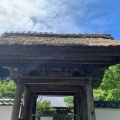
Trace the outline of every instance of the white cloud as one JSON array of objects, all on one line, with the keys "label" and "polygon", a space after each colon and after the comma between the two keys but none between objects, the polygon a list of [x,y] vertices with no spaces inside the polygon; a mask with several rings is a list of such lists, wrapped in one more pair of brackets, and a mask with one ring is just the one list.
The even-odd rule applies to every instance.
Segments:
[{"label": "white cloud", "polygon": [[92,25],[94,26],[94,25],[99,27],[101,31],[102,28],[100,27],[102,23],[103,21],[104,23],[104,19],[99,19],[99,17],[96,18],[95,15],[99,14],[99,10],[93,8],[94,4],[100,4],[96,2],[101,1],[99,0],[68,0],[22,0],[16,1],[18,0],[4,0],[0,1],[0,33],[2,33],[5,31],[37,31],[60,32],[67,33],[90,32],[94,32]]}]

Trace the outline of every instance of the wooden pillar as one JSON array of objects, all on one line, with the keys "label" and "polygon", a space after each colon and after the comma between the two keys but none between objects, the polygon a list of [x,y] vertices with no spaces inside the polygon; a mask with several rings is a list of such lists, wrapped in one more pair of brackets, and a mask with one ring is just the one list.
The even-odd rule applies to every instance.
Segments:
[{"label": "wooden pillar", "polygon": [[74,120],[76,120],[77,110],[76,98],[76,94],[73,99],[74,101]]},{"label": "wooden pillar", "polygon": [[24,90],[24,106],[23,119],[26,120],[27,114],[27,110],[29,98],[29,92],[25,87]]},{"label": "wooden pillar", "polygon": [[80,111],[81,107],[80,105],[81,101],[80,93],[76,93],[75,98],[75,108],[74,112],[76,113],[76,120],[80,120],[81,115]]},{"label": "wooden pillar", "polygon": [[27,89],[25,89],[24,92],[24,109],[23,116],[24,120],[32,120],[32,113],[33,99],[33,93],[32,93]]},{"label": "wooden pillar", "polygon": [[[36,102],[37,98],[37,97],[35,93],[34,92],[33,99],[33,105],[32,110],[32,114],[35,114],[36,112],[36,106],[37,102],[36,104],[37,100]],[[35,120],[35,116],[31,119],[34,120]]]},{"label": "wooden pillar", "polygon": [[87,101],[86,96],[86,92],[83,88],[81,96],[81,112],[80,110],[81,116],[81,120],[87,120]]},{"label": "wooden pillar", "polygon": [[14,101],[14,105],[12,111],[11,120],[18,120],[20,107],[21,100],[23,87],[23,82],[21,81],[19,81],[15,84],[17,85],[15,95]]},{"label": "wooden pillar", "polygon": [[29,103],[28,111],[27,120],[32,120],[32,114],[33,102],[34,93],[31,92],[30,94]]},{"label": "wooden pillar", "polygon": [[87,104],[87,110],[88,116],[88,120],[96,120],[95,114],[94,101],[93,94],[93,90],[92,85],[88,83],[86,86],[86,90]]}]

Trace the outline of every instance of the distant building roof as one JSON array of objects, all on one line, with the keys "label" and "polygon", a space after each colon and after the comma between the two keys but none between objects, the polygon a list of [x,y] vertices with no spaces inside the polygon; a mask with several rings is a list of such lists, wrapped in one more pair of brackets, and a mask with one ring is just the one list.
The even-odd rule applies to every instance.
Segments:
[{"label": "distant building roof", "polygon": [[42,96],[37,99],[42,101],[46,100],[51,102],[51,106],[56,107],[67,107],[64,101],[64,98],[66,97],[59,97],[55,96],[57,97],[51,96]]},{"label": "distant building roof", "polygon": [[0,106],[6,105],[4,106],[10,106],[14,104],[14,99],[0,99]]},{"label": "distant building roof", "polygon": [[94,104],[95,102],[95,107],[98,108],[120,108],[120,102],[106,101],[95,101]]},{"label": "distant building roof", "polygon": [[[42,96],[44,97],[39,97],[38,101],[39,100],[43,101],[46,100],[47,100],[51,102],[51,106],[56,107],[67,107],[64,101],[64,98],[66,97],[61,97],[55,96],[57,97],[49,96]],[[97,108],[120,108],[120,102],[105,101],[94,101],[96,109]]]}]

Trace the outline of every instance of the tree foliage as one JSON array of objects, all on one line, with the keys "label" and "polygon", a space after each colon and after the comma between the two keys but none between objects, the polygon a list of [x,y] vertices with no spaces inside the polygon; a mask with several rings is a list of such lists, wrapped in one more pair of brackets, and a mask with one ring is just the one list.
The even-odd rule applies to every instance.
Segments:
[{"label": "tree foliage", "polygon": [[12,81],[2,80],[0,82],[0,99],[9,98],[9,99],[13,99],[15,95],[15,90],[16,86],[14,82],[15,81],[10,80]]},{"label": "tree foliage", "polygon": [[108,70],[105,71],[103,79],[101,84],[99,88],[95,90],[94,91],[94,96],[95,100],[110,101],[120,101],[120,64],[116,64],[118,65],[110,66]]},{"label": "tree foliage", "polygon": [[74,106],[73,101],[73,96],[69,96],[64,98],[64,102],[65,102],[67,107],[70,108],[72,108]]},{"label": "tree foliage", "polygon": [[73,115],[74,111],[73,109],[74,105],[73,100],[73,96],[68,96],[64,98],[64,102],[65,102],[67,107],[71,109],[69,114],[68,112],[68,115]]},{"label": "tree foliage", "polygon": [[50,101],[45,100],[45,101],[42,102],[38,101],[37,100],[37,105],[36,110],[38,114],[43,115],[54,115],[56,113],[56,109],[52,107],[51,106],[51,105]]}]

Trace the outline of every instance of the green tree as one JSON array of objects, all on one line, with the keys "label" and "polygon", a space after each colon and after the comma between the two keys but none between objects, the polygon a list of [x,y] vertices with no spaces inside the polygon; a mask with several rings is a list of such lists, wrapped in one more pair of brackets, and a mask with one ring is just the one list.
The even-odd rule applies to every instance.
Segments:
[{"label": "green tree", "polygon": [[67,114],[69,115],[73,115],[74,111],[73,109],[74,105],[73,100],[73,96],[68,96],[64,98],[64,102],[65,102],[67,107],[70,109],[70,113]]},{"label": "green tree", "polygon": [[120,64],[116,64],[118,65],[110,66],[108,70],[105,71],[103,79],[101,84],[99,88],[95,90],[94,91],[94,96],[95,100],[111,101],[120,101]]},{"label": "green tree", "polygon": [[51,106],[51,105],[50,101],[45,100],[45,101],[42,102],[38,101],[37,100],[37,105],[36,110],[38,114],[43,115],[54,115],[56,113],[56,109],[52,107]]},{"label": "green tree", "polygon": [[72,108],[74,106],[73,101],[73,96],[69,96],[64,98],[64,102],[65,102],[67,107],[70,108]]},{"label": "green tree", "polygon": [[15,90],[16,86],[14,82],[15,81],[9,80],[11,81],[1,80],[0,83],[0,99],[9,98],[9,99],[13,99],[15,95]]}]

